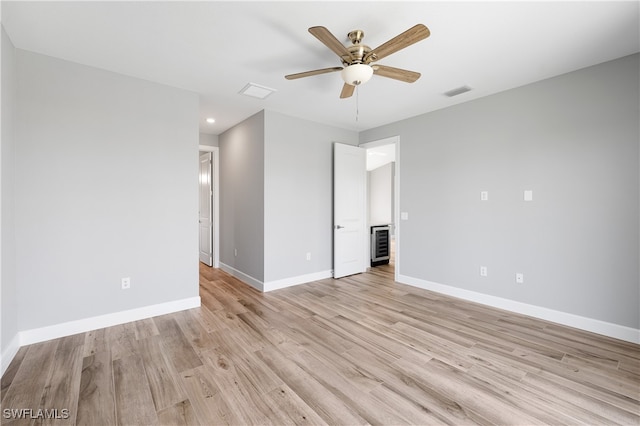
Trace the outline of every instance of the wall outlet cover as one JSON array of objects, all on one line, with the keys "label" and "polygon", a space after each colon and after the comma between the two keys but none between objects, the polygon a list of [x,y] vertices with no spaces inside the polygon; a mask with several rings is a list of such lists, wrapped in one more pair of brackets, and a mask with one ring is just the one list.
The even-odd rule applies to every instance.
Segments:
[{"label": "wall outlet cover", "polygon": [[126,277],[121,279],[121,287],[123,290],[131,288],[130,287],[131,281],[129,277]]}]

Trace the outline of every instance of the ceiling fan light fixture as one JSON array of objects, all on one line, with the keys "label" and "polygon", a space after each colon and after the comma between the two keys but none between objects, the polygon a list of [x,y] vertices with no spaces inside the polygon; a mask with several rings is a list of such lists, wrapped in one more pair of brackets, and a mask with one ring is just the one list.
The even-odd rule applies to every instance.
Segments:
[{"label": "ceiling fan light fixture", "polygon": [[344,82],[350,85],[357,86],[365,83],[370,80],[374,72],[371,66],[363,64],[353,64],[346,67],[341,71],[341,75]]}]

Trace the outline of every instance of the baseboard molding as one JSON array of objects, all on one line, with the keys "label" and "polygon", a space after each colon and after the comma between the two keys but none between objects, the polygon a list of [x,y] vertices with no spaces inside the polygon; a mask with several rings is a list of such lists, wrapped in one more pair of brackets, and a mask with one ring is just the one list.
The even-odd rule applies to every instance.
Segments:
[{"label": "baseboard molding", "polygon": [[0,356],[1,357],[0,368],[0,377],[4,374],[7,369],[17,353],[20,347],[20,337],[17,333],[13,338],[8,345],[2,352]]},{"label": "baseboard molding", "polygon": [[264,292],[276,290],[306,283],[320,280],[333,277],[332,272],[333,271],[329,270],[328,271],[324,271],[308,274],[278,280],[266,282],[263,284]]},{"label": "baseboard molding", "polygon": [[524,303],[441,284],[403,275],[398,275],[398,282],[420,288],[466,300],[490,306],[572,327],[630,342],[640,344],[640,330],[595,319],[580,316],[564,312]]},{"label": "baseboard molding", "polygon": [[220,269],[233,276],[237,278],[241,281],[249,285],[262,292],[264,291],[264,284],[263,282],[252,277],[230,266],[220,262]]},{"label": "baseboard molding", "polygon": [[331,270],[302,275],[268,282],[263,282],[232,267],[224,263],[220,262],[220,269],[237,278],[241,281],[262,292],[267,292],[293,286],[327,278],[331,278],[333,276]]},{"label": "baseboard molding", "polygon": [[199,296],[195,297],[184,299],[117,312],[58,324],[19,332],[19,346],[22,346],[80,333],[125,323],[180,311],[193,308],[199,307],[201,303]]}]

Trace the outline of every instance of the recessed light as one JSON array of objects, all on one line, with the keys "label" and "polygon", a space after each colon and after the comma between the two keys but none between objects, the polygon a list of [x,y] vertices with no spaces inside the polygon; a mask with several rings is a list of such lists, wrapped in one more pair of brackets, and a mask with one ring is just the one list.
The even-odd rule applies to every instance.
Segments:
[{"label": "recessed light", "polygon": [[213,118],[207,118],[206,121],[207,123],[211,124],[215,123],[215,119]]}]

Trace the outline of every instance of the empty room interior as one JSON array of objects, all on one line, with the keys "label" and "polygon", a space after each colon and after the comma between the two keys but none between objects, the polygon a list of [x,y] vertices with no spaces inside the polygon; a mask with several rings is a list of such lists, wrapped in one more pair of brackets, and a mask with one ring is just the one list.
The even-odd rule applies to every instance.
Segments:
[{"label": "empty room interior", "polygon": [[151,425],[560,424],[640,424],[640,1],[453,1],[449,2],[233,1],[2,1],[1,68],[0,408],[1,424]]}]

